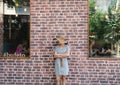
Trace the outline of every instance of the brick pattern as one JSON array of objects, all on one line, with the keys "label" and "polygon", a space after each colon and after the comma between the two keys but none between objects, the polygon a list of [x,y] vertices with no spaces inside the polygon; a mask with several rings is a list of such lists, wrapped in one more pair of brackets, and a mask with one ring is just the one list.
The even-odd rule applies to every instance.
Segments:
[{"label": "brick pattern", "polygon": [[54,64],[53,52],[52,51],[55,43],[54,43],[52,39],[59,34],[63,33],[69,41],[69,45],[71,46],[71,54],[68,60],[69,60],[69,64],[70,70],[69,74],[67,77],[67,85],[119,85],[120,83],[120,60],[87,60],[88,50],[88,4],[87,0],[31,0],[31,37],[30,35],[31,41],[31,58],[26,60],[22,59],[6,59],[8,60],[1,59],[0,62],[0,85],[55,85]]}]

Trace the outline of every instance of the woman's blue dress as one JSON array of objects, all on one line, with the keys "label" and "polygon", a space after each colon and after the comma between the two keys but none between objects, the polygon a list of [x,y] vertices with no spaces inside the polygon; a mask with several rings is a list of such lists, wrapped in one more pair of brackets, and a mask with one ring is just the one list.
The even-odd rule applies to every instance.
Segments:
[{"label": "woman's blue dress", "polygon": [[[69,70],[67,56],[66,58],[62,58],[62,67],[61,64],[60,58],[56,58],[55,63],[55,72],[56,76],[59,75],[68,75]],[[54,52],[58,54],[64,54],[71,49],[70,48],[68,45],[65,45],[65,46],[61,48],[60,46],[56,46],[54,49]]]}]

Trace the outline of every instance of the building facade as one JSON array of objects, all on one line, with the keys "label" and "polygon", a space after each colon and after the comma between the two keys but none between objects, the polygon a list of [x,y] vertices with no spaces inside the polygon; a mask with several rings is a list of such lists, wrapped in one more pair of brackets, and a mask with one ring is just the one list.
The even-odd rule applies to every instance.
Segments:
[{"label": "building facade", "polygon": [[[30,23],[31,21],[30,27],[31,25],[30,34],[30,46],[31,54],[30,59],[0,59],[0,85],[55,85],[54,63],[53,52],[54,45],[53,40],[54,37],[61,33],[65,34],[68,40],[68,42],[71,48],[71,54],[68,59],[69,63],[69,67],[70,69],[69,74],[67,77],[67,85],[119,85],[120,83],[120,60],[118,59],[89,59],[88,56],[89,47],[88,44],[89,42],[88,37],[89,33],[88,22],[88,0],[31,0],[31,4],[30,9],[31,7]],[[0,27],[0,36],[2,36],[2,27]],[[1,43],[0,46],[2,46]]]}]

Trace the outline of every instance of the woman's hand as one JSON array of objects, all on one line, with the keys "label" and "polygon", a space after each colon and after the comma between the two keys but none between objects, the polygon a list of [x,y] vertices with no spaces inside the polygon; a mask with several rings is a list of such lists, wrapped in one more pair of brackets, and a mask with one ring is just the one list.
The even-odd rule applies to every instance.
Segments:
[{"label": "woman's hand", "polygon": [[59,54],[59,56],[62,56],[60,57],[65,58],[69,56],[70,52],[71,51],[68,51],[64,54]]},{"label": "woman's hand", "polygon": [[64,54],[59,54],[55,53],[54,56],[56,58],[64,58],[69,56],[70,52],[71,51],[68,51]]},{"label": "woman's hand", "polygon": [[54,57],[57,58],[62,58],[62,55],[58,54],[55,54]]}]

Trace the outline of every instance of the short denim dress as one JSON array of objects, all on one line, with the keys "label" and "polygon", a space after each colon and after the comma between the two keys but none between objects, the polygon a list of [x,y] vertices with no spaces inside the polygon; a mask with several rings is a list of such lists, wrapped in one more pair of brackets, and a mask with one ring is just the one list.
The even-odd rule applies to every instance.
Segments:
[{"label": "short denim dress", "polygon": [[[62,67],[61,64],[60,58],[56,58],[55,63],[55,72],[56,76],[59,75],[57,76],[64,75],[68,75],[69,70],[67,56],[66,58],[62,58]],[[54,52],[58,54],[64,54],[68,51],[70,51],[70,47],[67,45],[65,45],[65,46],[61,48],[60,46],[56,46],[54,49]]]}]

